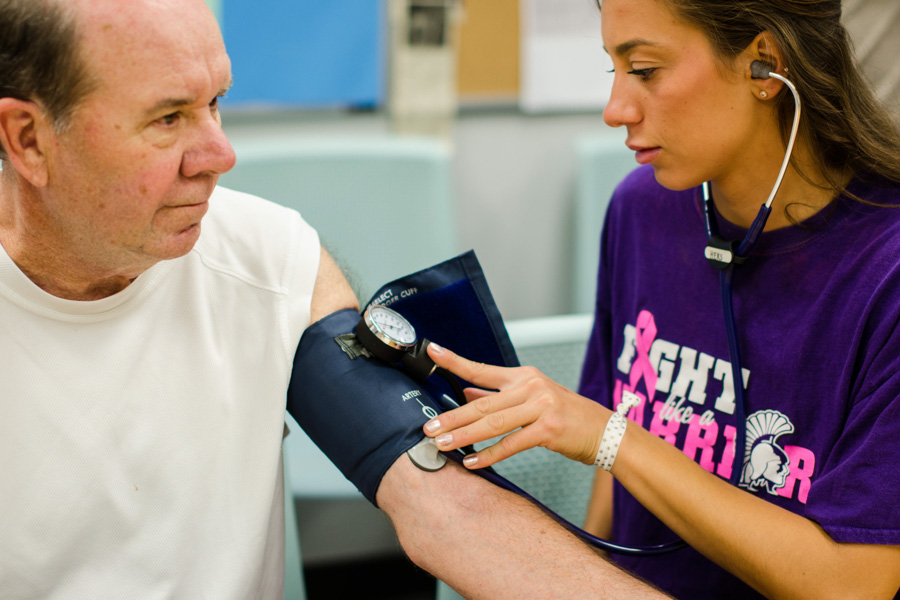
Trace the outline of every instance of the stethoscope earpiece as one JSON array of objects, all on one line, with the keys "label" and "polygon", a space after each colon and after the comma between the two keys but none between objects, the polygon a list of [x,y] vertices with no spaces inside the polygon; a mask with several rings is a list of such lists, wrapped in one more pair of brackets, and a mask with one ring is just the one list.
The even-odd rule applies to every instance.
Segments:
[{"label": "stethoscope earpiece", "polygon": [[753,79],[770,79],[771,73],[776,69],[764,61],[756,60],[751,63],[751,75]]}]

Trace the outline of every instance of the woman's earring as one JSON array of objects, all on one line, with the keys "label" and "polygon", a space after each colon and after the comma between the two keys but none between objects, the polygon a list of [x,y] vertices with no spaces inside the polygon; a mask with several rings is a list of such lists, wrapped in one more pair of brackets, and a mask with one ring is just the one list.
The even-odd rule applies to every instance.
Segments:
[{"label": "woman's earring", "polygon": [[764,90],[761,90],[759,94],[761,98],[766,98],[768,97],[768,93]]}]

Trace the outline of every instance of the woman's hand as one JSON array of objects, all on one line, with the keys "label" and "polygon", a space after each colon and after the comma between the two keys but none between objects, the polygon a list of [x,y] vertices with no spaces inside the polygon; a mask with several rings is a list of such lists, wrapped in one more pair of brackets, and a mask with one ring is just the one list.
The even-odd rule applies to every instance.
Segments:
[{"label": "woman's hand", "polygon": [[514,454],[536,446],[544,447],[586,464],[593,464],[610,411],[593,401],[579,395],[553,381],[533,367],[506,368],[474,363],[432,343],[428,348],[429,355],[437,365],[484,389],[469,388],[465,391],[467,404],[429,421],[424,427],[426,434],[434,438],[439,449],[445,451],[466,446],[512,432],[497,443],[467,457],[464,462],[468,468],[479,468],[491,465]]}]

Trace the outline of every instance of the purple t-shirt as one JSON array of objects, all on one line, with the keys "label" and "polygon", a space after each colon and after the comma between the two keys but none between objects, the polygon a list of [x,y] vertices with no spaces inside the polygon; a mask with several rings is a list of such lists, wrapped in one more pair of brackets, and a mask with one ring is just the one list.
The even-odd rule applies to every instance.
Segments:
[{"label": "purple t-shirt", "polygon": [[[815,521],[837,542],[900,545],[900,311],[900,208],[876,208],[842,197],[802,224],[762,234],[748,261],[734,275],[733,298],[746,392],[747,435],[741,463],[741,486],[761,498]],[[618,403],[623,389],[635,392],[643,401],[628,417],[675,446],[707,470],[727,479],[731,475],[734,453],[734,390],[720,296],[719,273],[703,258],[706,236],[699,189],[675,192],[660,187],[649,166],[631,172],[613,195],[603,232],[594,330],[587,352],[580,392],[610,407]],[[616,562],[680,598],[760,598],[755,591],[689,548],[661,557],[615,557]],[[614,502],[614,540],[631,545],[647,545],[675,540],[674,535],[616,483]],[[900,187],[881,181],[867,185],[856,179],[848,191],[873,202],[900,206]],[[724,239],[742,239],[745,232],[716,215]],[[768,190],[760,187],[760,203]]]}]

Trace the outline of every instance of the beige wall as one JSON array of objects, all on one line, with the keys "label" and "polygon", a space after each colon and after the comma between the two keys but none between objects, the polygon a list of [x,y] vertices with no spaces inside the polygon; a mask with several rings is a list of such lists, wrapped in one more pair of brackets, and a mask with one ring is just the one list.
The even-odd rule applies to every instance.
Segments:
[{"label": "beige wall", "polygon": [[896,114],[900,115],[900,0],[843,0],[844,22],[852,37],[858,57],[868,77],[873,81],[880,98],[891,106]]}]

